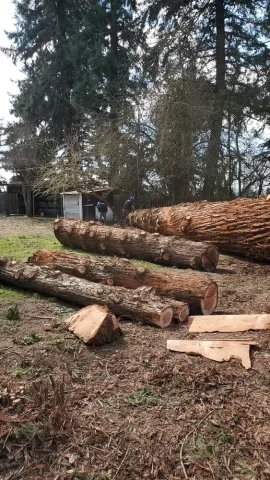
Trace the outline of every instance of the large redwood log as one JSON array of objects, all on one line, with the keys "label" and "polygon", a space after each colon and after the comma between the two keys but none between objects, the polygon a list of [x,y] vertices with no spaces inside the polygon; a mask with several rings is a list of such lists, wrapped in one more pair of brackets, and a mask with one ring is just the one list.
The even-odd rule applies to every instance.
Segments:
[{"label": "large redwood log", "polygon": [[192,312],[200,311],[205,315],[211,315],[216,307],[218,299],[218,288],[216,283],[207,279],[202,273],[193,271],[181,271],[170,268],[147,268],[143,266],[135,265],[126,259],[114,259],[91,255],[84,256],[66,252],[40,250],[28,259],[28,262],[36,265],[49,267],[77,277],[84,278],[96,282],[101,282],[110,285],[122,286],[129,289],[135,289],[145,285],[153,288],[159,294],[189,303]]},{"label": "large redwood log", "polygon": [[145,287],[132,291],[122,287],[116,287],[94,283],[87,280],[68,275],[56,270],[51,270],[41,267],[28,265],[23,263],[10,262],[5,259],[0,259],[0,280],[13,285],[53,296],[84,306],[91,304],[105,305],[115,314],[121,316],[127,316],[138,320],[142,320],[163,328],[169,325],[174,317],[182,321],[187,320],[189,313],[189,309],[187,304],[179,302],[169,299],[165,299],[154,294],[149,288]]},{"label": "large redwood log", "polygon": [[270,202],[268,197],[254,198],[240,198],[235,200],[223,202],[210,202],[206,201],[176,205],[171,207],[157,208],[132,212],[128,217],[129,225],[151,232],[158,232],[165,235],[177,235],[194,241],[211,242],[224,251],[247,256],[266,261],[270,261]]},{"label": "large redwood log", "polygon": [[218,261],[218,251],[216,247],[200,243],[192,242],[174,237],[170,238],[161,236],[157,233],[151,234],[138,230],[124,229],[101,225],[94,222],[85,222],[69,219],[57,219],[54,223],[54,232],[57,239],[63,245],[70,248],[82,249],[86,251],[95,252],[111,255],[115,255],[140,259],[166,265],[171,265],[179,267],[190,267],[196,269],[203,269],[207,271],[214,271]]}]

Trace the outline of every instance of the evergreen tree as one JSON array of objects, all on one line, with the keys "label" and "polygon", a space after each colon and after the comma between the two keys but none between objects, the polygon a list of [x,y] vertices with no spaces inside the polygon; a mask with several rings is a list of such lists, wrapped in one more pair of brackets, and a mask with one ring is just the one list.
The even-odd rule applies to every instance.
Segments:
[{"label": "evergreen tree", "polygon": [[[218,194],[219,172],[219,159],[221,155],[222,146],[221,141],[226,113],[229,109],[233,120],[241,113],[247,115],[263,113],[265,105],[261,108],[253,102],[256,96],[260,103],[263,93],[268,97],[262,78],[265,61],[269,53],[266,40],[263,36],[264,20],[267,10],[267,0],[259,0],[255,2],[248,0],[203,0],[199,1],[187,0],[156,0],[149,8],[150,20],[159,20],[163,34],[163,49],[162,56],[166,63],[180,51],[182,46],[181,56],[185,58],[184,62],[194,61],[205,72],[212,83],[213,98],[212,107],[212,116],[208,147],[205,153],[205,164],[204,183],[202,191],[203,198],[212,199]],[[164,54],[164,38],[166,43],[166,36],[169,40]],[[157,45],[154,50],[159,51]]]}]

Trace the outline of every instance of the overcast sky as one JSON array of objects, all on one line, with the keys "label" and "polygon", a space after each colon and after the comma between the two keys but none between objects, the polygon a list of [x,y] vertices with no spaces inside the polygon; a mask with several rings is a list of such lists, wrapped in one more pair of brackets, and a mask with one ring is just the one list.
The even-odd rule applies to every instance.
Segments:
[{"label": "overcast sky", "polygon": [[[14,82],[20,78],[20,72],[18,67],[14,66],[10,58],[6,57],[0,50],[0,119],[6,123],[7,121],[13,119],[9,112],[11,107],[9,94],[15,94],[18,90]],[[14,6],[11,0],[1,0],[0,31],[0,45],[3,47],[9,47],[10,43],[5,34],[5,31],[12,31],[13,29]],[[4,171],[0,169],[0,174],[6,177],[10,177]]]}]

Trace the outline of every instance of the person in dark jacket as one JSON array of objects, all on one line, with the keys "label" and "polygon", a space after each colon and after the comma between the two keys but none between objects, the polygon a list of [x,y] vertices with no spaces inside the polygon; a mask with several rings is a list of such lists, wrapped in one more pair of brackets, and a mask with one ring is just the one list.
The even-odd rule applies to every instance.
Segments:
[{"label": "person in dark jacket", "polygon": [[108,210],[108,208],[106,204],[102,202],[99,201],[97,204],[97,208],[99,213],[99,217],[98,220],[105,225],[106,223],[106,217]]},{"label": "person in dark jacket", "polygon": [[126,200],[123,206],[122,213],[122,218],[126,220],[127,217],[131,211],[135,209],[134,204],[134,200],[135,200],[133,196],[132,196],[127,200]]}]

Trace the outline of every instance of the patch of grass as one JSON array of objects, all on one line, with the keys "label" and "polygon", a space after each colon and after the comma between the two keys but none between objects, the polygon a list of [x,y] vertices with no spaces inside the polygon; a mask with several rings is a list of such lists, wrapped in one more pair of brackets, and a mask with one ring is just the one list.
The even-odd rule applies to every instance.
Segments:
[{"label": "patch of grass", "polygon": [[222,445],[228,443],[233,443],[234,439],[233,431],[229,428],[222,426],[217,426],[210,423],[207,426],[207,431],[211,436],[212,439],[214,439],[216,444],[218,444]]},{"label": "patch of grass", "polygon": [[136,392],[128,394],[124,396],[124,402],[130,405],[135,406],[148,405],[152,404],[156,404],[156,398],[152,391],[147,387],[142,387],[141,389]]},{"label": "patch of grass", "polygon": [[31,367],[26,367],[28,366],[23,367],[21,366],[17,366],[19,367],[15,367],[12,372],[12,376],[20,378],[28,373]]},{"label": "patch of grass", "polygon": [[34,437],[38,437],[39,439],[43,438],[45,434],[44,430],[40,429],[33,425],[29,423],[28,423],[20,425],[14,428],[14,433],[17,439],[20,440],[30,440]]},{"label": "patch of grass", "polygon": [[35,343],[37,343],[41,341],[43,337],[41,335],[34,333],[30,333],[32,334],[28,334],[21,336],[19,336],[14,339],[13,340],[14,343],[20,345],[31,345]]},{"label": "patch of grass", "polygon": [[53,237],[49,237],[38,235],[15,235],[7,237],[1,238],[1,255],[4,257],[14,258],[17,260],[25,260],[37,250],[42,249],[54,249],[61,250],[62,248],[59,242]]},{"label": "patch of grass", "polygon": [[20,290],[14,289],[16,288],[11,288],[1,285],[0,286],[0,299],[1,303],[15,300],[16,299],[22,298],[24,295],[24,293]]},{"label": "patch of grass", "polygon": [[7,320],[11,321],[12,322],[18,322],[20,318],[20,314],[19,310],[18,305],[13,305],[8,308],[6,316]]},{"label": "patch of grass", "polygon": [[61,338],[54,340],[52,343],[58,347],[58,349],[64,353],[68,353],[73,354],[80,353],[81,350],[83,346],[81,341],[79,340],[72,340],[60,339]]},{"label": "patch of grass", "polygon": [[64,306],[59,306],[61,307],[56,307],[54,310],[54,314],[62,319],[64,318],[62,317],[66,317],[70,316],[75,313],[75,310],[71,308]]}]

